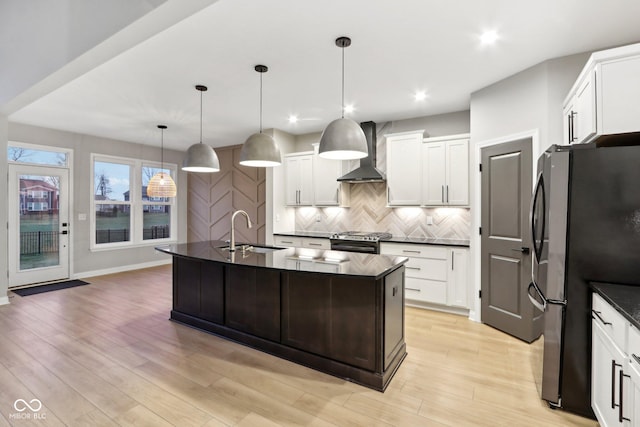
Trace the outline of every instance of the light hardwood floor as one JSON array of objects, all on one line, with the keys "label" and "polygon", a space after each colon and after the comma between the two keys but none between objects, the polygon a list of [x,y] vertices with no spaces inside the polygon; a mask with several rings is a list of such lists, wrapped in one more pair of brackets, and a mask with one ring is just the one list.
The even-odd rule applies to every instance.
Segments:
[{"label": "light hardwood floor", "polygon": [[[464,317],[410,308],[406,309],[406,336],[408,355],[384,394],[311,370],[168,320],[171,303],[171,268],[167,266],[87,279],[90,285],[25,297],[13,296],[10,305],[0,306],[0,425],[96,426],[100,425],[197,426],[267,426],[290,425],[330,426],[596,426],[596,422],[559,411],[550,410],[538,397],[532,369],[533,347]],[[43,404],[38,420],[16,418],[19,413],[14,407],[16,399],[39,399]]]}]

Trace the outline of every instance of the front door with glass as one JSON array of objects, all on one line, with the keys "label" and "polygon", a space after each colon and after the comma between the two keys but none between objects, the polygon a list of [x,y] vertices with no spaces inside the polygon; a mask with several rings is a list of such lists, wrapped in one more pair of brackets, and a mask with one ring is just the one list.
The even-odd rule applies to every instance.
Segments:
[{"label": "front door with glass", "polygon": [[68,169],[33,165],[9,164],[9,288],[30,284],[60,280],[68,278],[70,273],[69,262],[69,228]]}]

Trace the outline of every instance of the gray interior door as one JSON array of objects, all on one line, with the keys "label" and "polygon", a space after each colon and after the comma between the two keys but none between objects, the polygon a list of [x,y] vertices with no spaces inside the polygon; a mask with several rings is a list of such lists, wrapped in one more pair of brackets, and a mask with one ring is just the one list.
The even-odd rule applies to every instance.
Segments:
[{"label": "gray interior door", "polygon": [[482,149],[481,214],[482,235],[481,240],[481,315],[482,322],[530,343],[539,337],[542,331],[542,317],[534,309],[527,296],[527,289],[531,274],[531,241],[529,222],[529,209],[532,185],[532,165],[531,138],[500,144]]}]

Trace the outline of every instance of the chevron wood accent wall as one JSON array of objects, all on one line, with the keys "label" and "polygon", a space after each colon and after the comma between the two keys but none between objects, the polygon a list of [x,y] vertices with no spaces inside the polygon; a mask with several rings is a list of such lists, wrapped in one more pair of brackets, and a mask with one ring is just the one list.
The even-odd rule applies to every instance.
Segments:
[{"label": "chevron wood accent wall", "polygon": [[241,145],[215,149],[220,161],[221,170],[217,173],[190,173],[188,179],[188,212],[187,216],[188,242],[230,239],[231,216],[235,210],[241,209],[246,211],[251,218],[254,228],[248,229],[244,218],[236,218],[236,242],[265,243],[265,169],[240,166],[239,161]]},{"label": "chevron wood accent wall", "polygon": [[[386,183],[362,183],[360,184],[351,184],[351,208],[296,208],[295,227],[297,231],[325,231],[332,232],[353,230],[360,231],[387,231],[396,236],[444,238],[453,239],[469,239],[471,217],[469,208],[426,208],[412,207],[392,208],[386,207]],[[427,225],[427,216],[432,216],[433,225]]]}]

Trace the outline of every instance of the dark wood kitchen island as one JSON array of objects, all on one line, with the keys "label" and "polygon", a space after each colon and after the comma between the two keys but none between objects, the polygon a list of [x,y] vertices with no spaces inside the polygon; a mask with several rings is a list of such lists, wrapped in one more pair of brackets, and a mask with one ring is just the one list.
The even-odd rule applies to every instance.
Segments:
[{"label": "dark wood kitchen island", "polygon": [[173,299],[172,320],[212,333],[306,366],[383,392],[406,355],[404,336],[404,264],[407,258],[302,248],[273,249],[260,247],[242,252],[239,245],[235,252],[229,252],[223,240],[160,246],[156,250],[173,255]]}]

